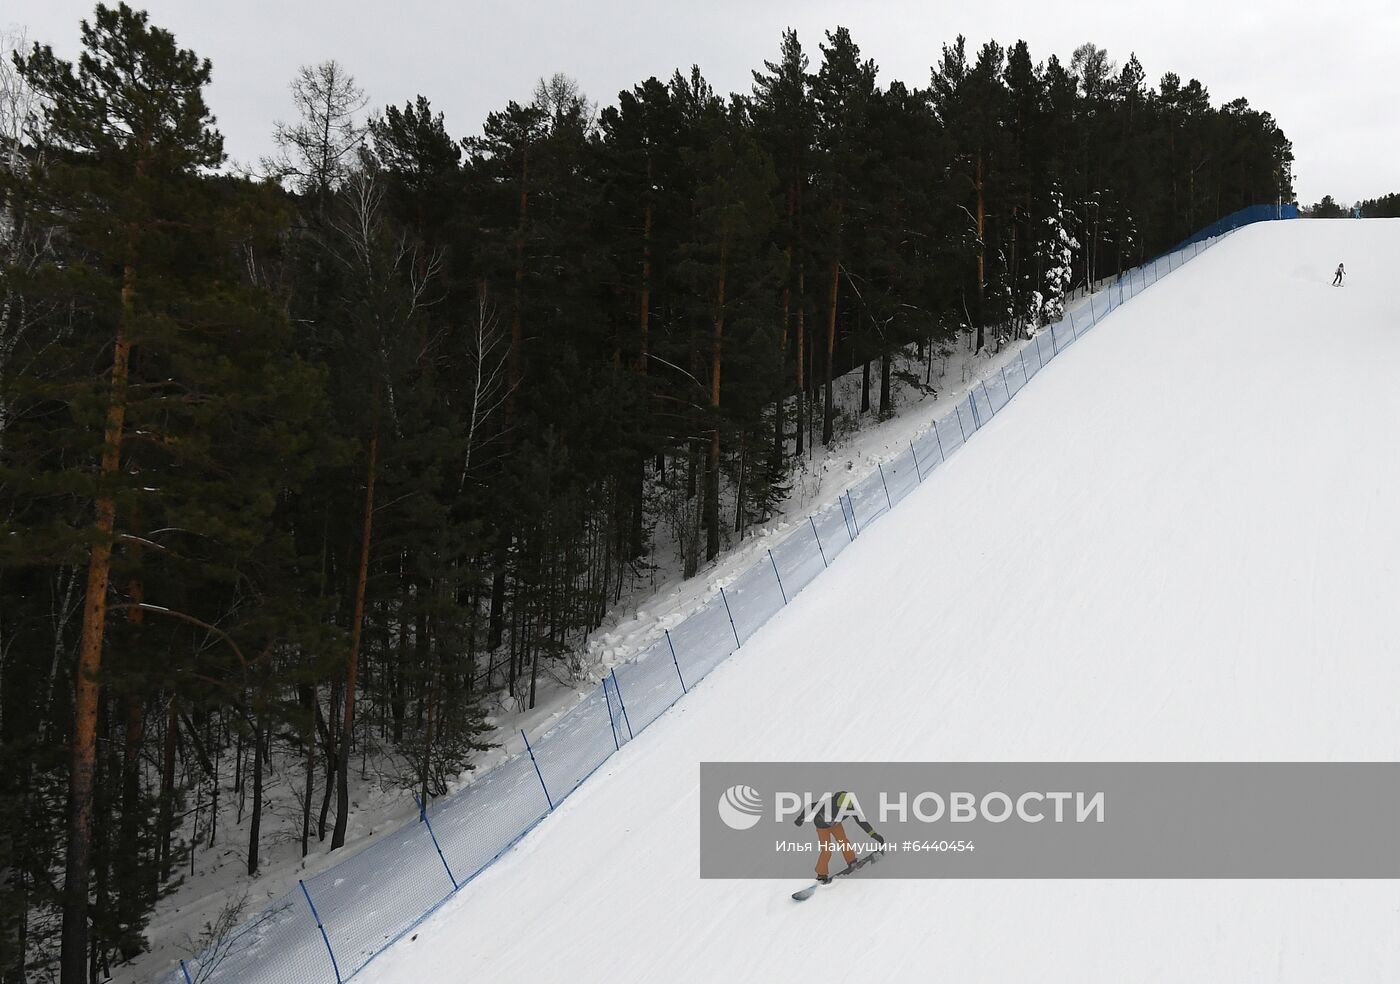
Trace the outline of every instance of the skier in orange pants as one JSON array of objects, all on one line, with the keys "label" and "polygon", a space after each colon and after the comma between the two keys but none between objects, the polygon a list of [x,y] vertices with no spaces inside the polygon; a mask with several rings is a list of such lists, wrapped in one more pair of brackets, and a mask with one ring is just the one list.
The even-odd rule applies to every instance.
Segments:
[{"label": "skier in orange pants", "polygon": [[819,846],[819,858],[816,865],[816,873],[819,881],[826,882],[830,880],[828,873],[830,859],[835,850],[840,849],[849,868],[856,863],[856,855],[847,838],[842,823],[838,822],[830,827],[817,827]]},{"label": "skier in orange pants", "polygon": [[838,791],[823,796],[812,805],[811,809],[797,818],[795,824],[800,827],[806,820],[811,820],[816,828],[819,842],[819,855],[816,867],[817,880],[824,884],[830,882],[829,865],[832,854],[839,849],[842,853],[848,867],[838,874],[844,874],[854,869],[857,858],[844,829],[842,821],[845,817],[852,817],[865,832],[878,843],[884,845],[884,840],[856,810],[854,798],[845,791]]}]

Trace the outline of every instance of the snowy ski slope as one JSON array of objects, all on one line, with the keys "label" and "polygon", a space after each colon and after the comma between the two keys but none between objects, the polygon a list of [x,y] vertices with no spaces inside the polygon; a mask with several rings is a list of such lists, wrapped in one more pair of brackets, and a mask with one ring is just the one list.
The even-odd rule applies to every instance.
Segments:
[{"label": "snowy ski slope", "polygon": [[[698,879],[698,763],[705,760],[1393,760],[1400,756],[1400,385],[1400,220],[1267,222],[1240,230],[1113,315],[1054,362],[981,433],[639,739],[624,747],[518,846],[358,976],[383,984],[455,980],[506,982],[1017,980],[1320,981],[1400,979],[1400,884],[1384,881],[889,881],[851,879],[799,906],[787,897],[800,883]],[[1345,289],[1328,286],[1339,260],[1351,272]]]}]

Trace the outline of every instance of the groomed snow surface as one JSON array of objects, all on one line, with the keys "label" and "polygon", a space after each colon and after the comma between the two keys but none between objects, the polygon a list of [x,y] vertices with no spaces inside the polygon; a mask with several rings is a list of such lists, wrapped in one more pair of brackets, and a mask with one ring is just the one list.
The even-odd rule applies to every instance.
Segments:
[{"label": "groomed snow surface", "polygon": [[[698,878],[698,762],[710,760],[1393,760],[1400,756],[1400,437],[1400,291],[1400,221],[1267,222],[1238,231],[1115,313],[1055,361],[979,434],[677,705],[610,760],[522,842],[358,976],[382,984],[461,980],[501,982],[1039,980],[1355,981],[1400,979],[1400,886],[1391,881],[1148,880],[898,881],[853,878],[799,906],[788,898],[798,882],[710,881]],[[1338,261],[1351,272],[1344,289],[1328,286]]]}]

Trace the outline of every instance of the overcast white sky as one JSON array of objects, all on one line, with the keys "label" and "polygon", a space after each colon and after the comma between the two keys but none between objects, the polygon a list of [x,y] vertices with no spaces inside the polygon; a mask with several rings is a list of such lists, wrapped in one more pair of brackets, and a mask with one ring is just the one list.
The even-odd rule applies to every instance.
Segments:
[{"label": "overcast white sky", "polygon": [[[349,68],[377,106],[426,94],[457,137],[478,133],[487,112],[529,97],[535,79],[559,71],[576,77],[589,97],[607,105],[620,89],[696,62],[717,91],[748,91],[750,70],[776,54],[782,28],[794,26],[816,65],[824,29],[844,24],[888,79],[924,86],[943,42],[963,33],[973,48],[989,37],[1005,44],[1024,37],[1037,62],[1091,39],[1120,63],[1135,50],[1153,84],[1168,70],[1203,81],[1216,104],[1242,95],[1277,118],[1294,145],[1299,200],[1310,204],[1326,193],[1347,202],[1399,190],[1400,6],[1392,0],[1355,0],[1340,5],[1308,0],[1185,0],[1151,3],[1074,0],[845,0],[703,0],[672,4],[662,0],[376,0],[130,0],[215,66],[210,100],[232,158],[250,163],[269,150],[272,122],[293,112],[286,86],[297,66],[335,57]],[[77,52],[79,22],[95,5],[85,0],[8,0],[0,9],[0,24],[16,24],[69,58]]]}]

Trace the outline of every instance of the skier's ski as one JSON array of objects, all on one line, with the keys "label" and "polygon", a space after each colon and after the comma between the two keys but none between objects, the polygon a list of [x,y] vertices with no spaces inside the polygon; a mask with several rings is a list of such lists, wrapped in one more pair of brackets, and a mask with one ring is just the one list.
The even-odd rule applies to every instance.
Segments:
[{"label": "skier's ski", "polygon": [[[832,880],[852,874],[861,867],[878,859],[885,852],[881,850],[870,853],[858,858],[856,862],[834,875]],[[804,901],[812,896],[822,883],[814,882],[806,887],[792,894],[792,898],[796,901]]]}]

